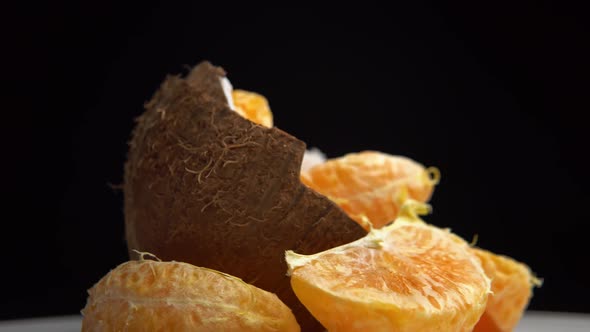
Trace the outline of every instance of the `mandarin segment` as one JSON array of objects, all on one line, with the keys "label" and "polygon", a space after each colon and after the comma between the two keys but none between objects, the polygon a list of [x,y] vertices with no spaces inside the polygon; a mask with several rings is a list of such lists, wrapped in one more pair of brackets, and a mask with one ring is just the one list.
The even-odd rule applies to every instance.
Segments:
[{"label": "mandarin segment", "polygon": [[533,286],[538,285],[538,281],[533,275],[529,267],[506,256],[498,255],[482,249],[477,248],[473,248],[473,252],[478,256],[481,261],[484,270],[492,282],[491,286],[492,292],[489,297],[485,315],[476,326],[474,331],[479,332],[485,332],[494,331],[505,332],[512,331],[516,326],[520,320],[532,296],[532,290]]},{"label": "mandarin segment", "polygon": [[299,331],[299,327],[291,311],[273,294],[245,283],[241,279],[216,271],[178,262],[159,262],[148,260],[124,262],[109,273],[90,289],[87,304],[82,313],[84,317],[82,331]]},{"label": "mandarin segment", "polygon": [[429,200],[435,186],[438,182],[439,175],[437,170],[433,168],[426,168],[420,164],[406,157],[390,155],[374,151],[365,151],[358,153],[351,153],[339,158],[330,159],[307,170],[302,170],[301,179],[304,184],[333,200],[352,218],[368,229],[367,220],[371,223],[373,227],[379,228],[395,219],[403,203],[409,199],[425,202]]},{"label": "mandarin segment", "polygon": [[470,331],[477,322],[484,311],[490,287],[490,282],[477,259],[466,242],[448,231],[426,224],[410,213],[404,214],[393,223],[381,229],[374,229],[366,236],[354,242],[313,255],[298,255],[291,251],[286,253],[292,287],[300,300],[329,331]]},{"label": "mandarin segment", "polygon": [[251,121],[269,128],[273,127],[273,116],[267,100],[264,96],[256,93],[237,89],[232,91],[232,97],[236,112]]}]

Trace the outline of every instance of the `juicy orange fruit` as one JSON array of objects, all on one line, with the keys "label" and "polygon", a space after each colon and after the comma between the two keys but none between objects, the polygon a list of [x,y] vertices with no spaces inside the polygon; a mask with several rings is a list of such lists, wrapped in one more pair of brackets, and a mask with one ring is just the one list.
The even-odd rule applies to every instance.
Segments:
[{"label": "juicy orange fruit", "polygon": [[177,262],[159,262],[148,260],[124,262],[109,273],[90,289],[87,304],[82,313],[84,317],[82,331],[268,331],[300,331],[299,327],[291,311],[275,295],[245,283],[240,279],[216,271]]},{"label": "juicy orange fruit", "polygon": [[484,315],[473,331],[480,332],[486,332],[499,331],[503,332],[512,331],[518,323],[532,296],[532,287],[540,283],[533,275],[529,267],[508,257],[494,254],[488,251],[477,248],[473,248],[474,253],[479,257],[484,270],[488,277],[492,279],[491,289],[493,293],[489,295],[487,307]]},{"label": "juicy orange fruit", "polygon": [[232,97],[235,107],[235,111],[247,119],[251,121],[269,128],[273,126],[273,116],[267,100],[264,96],[256,93],[237,89],[232,91]]},{"label": "juicy orange fruit", "polygon": [[[364,237],[354,242],[313,255],[306,256],[287,251],[286,256],[293,290],[300,300],[313,315],[330,331],[470,331],[478,321],[485,308],[490,288],[490,282],[477,259],[466,242],[449,232],[424,223],[414,214],[415,202],[409,201],[402,209],[401,216],[392,224],[379,229],[373,229]],[[422,210],[425,205],[416,205]]]},{"label": "juicy orange fruit", "polygon": [[[364,221],[359,217],[366,213],[374,227],[380,227],[396,217],[395,200],[391,198],[391,194],[395,189],[389,191],[383,190],[369,190],[372,188],[395,187],[394,183],[401,178],[407,178],[407,174],[424,174],[421,166],[410,161],[406,161],[407,168],[413,170],[405,173],[391,171],[393,161],[389,165],[385,162],[375,162],[374,154],[365,153],[353,155],[357,159],[354,163],[346,161],[347,157],[327,162],[311,169],[311,174],[302,174],[303,181],[319,192],[326,195],[347,212],[354,219],[362,225]],[[532,295],[531,287],[536,281],[528,267],[507,257],[497,255],[487,251],[473,248],[474,253],[481,259],[483,267],[486,273],[492,280],[492,290],[494,294],[490,296],[489,303],[484,315],[474,331],[512,331],[520,319]],[[428,187],[428,179],[426,177],[413,186],[419,188],[421,183],[426,185],[421,186],[426,190],[419,191],[408,189],[409,197],[426,200],[432,192],[432,185]],[[434,176],[431,183],[438,179],[438,173],[434,172]],[[387,155],[383,155],[381,159],[387,159]],[[353,164],[365,166],[349,166]],[[342,183],[337,183],[340,178]],[[350,201],[356,204],[351,205]]]},{"label": "juicy orange fruit", "polygon": [[302,182],[316,191],[328,197],[339,205],[348,215],[366,228],[370,228],[367,222],[371,223],[372,227],[379,228],[395,219],[400,208],[407,199],[412,199],[423,202],[427,202],[432,194],[434,185],[438,183],[439,173],[435,168],[427,168],[408,158],[372,151],[365,151],[358,153],[351,153],[339,158],[331,159],[302,172],[301,177]]}]

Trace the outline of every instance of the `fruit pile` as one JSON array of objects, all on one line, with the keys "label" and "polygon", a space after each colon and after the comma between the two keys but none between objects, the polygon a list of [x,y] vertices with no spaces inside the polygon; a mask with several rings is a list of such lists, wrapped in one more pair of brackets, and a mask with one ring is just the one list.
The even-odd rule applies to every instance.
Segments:
[{"label": "fruit pile", "polygon": [[519,321],[538,282],[526,265],[473,246],[448,230],[427,224],[419,216],[430,212],[427,204],[440,177],[437,168],[427,168],[407,158],[369,151],[326,160],[317,152],[305,152],[305,143],[273,126],[272,113],[264,96],[232,88],[222,69],[203,61],[185,77],[168,77],[137,120],[125,168],[125,228],[131,261],[119,265],[91,288],[83,316],[83,331],[387,331],[511,331]]}]

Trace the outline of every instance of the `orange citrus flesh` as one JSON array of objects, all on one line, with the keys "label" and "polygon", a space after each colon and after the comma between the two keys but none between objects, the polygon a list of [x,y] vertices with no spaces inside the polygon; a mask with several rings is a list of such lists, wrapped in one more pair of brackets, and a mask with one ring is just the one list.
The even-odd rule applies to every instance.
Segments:
[{"label": "orange citrus flesh", "polygon": [[277,296],[248,284],[237,278],[220,272],[179,262],[158,262],[144,259],[121,264],[105,276],[89,290],[89,296],[86,306],[82,312],[84,317],[82,331],[268,331],[300,331],[299,327],[290,309],[279,300]]},{"label": "orange citrus flesh", "polygon": [[[390,193],[403,186],[396,187],[395,183],[409,174],[424,174],[421,166],[408,160],[399,164],[410,170],[405,173],[392,171],[395,164],[391,156],[380,154],[381,162],[375,161],[377,153],[362,153],[332,160],[311,169],[311,172],[302,174],[302,180],[315,190],[329,197],[359,223],[366,226],[366,221],[358,217],[366,214],[373,227],[380,227],[396,217],[396,201]],[[474,249],[474,253],[481,259],[485,272],[492,280],[492,292],[486,312],[480,323],[476,326],[475,331],[512,331],[520,319],[532,295],[532,281],[536,280],[527,266],[512,259],[479,249]],[[432,192],[432,185],[428,186],[428,178],[424,177],[421,181],[414,182],[414,188],[421,188],[425,190],[408,190],[409,197],[426,200]],[[383,190],[371,190],[371,188],[384,188],[388,187],[397,189]],[[392,159],[388,164],[383,160]],[[438,173],[433,179],[438,179]]]},{"label": "orange citrus flesh", "polygon": [[488,251],[477,248],[472,248],[473,252],[479,257],[483,268],[488,277],[492,279],[491,289],[493,293],[489,295],[487,307],[484,315],[473,331],[482,332],[498,331],[503,332],[512,331],[516,326],[520,320],[532,296],[532,287],[540,283],[533,275],[529,267],[508,257],[494,254]]},{"label": "orange citrus flesh", "polygon": [[399,218],[392,224],[379,229],[373,229],[364,237],[351,243],[316,254],[307,256],[286,251],[286,259],[294,292],[307,309],[330,331],[471,331],[484,311],[490,289],[490,281],[485,274],[477,258],[465,241],[448,231],[426,224],[417,217],[416,211],[425,210],[428,206],[411,200],[402,207]]},{"label": "orange citrus flesh", "polygon": [[264,96],[256,93],[237,89],[232,91],[232,96],[235,107],[235,111],[242,116],[251,121],[269,128],[273,126],[273,116],[267,100]]},{"label": "orange citrus flesh", "polygon": [[301,177],[302,182],[316,191],[328,197],[335,202],[352,218],[368,230],[371,227],[379,228],[395,219],[400,208],[406,200],[411,199],[423,202],[427,202],[432,194],[434,186],[438,183],[439,173],[435,168],[426,168],[420,164],[406,157],[395,156],[373,151],[366,151],[358,153],[351,153],[339,158],[331,159],[302,172]]}]

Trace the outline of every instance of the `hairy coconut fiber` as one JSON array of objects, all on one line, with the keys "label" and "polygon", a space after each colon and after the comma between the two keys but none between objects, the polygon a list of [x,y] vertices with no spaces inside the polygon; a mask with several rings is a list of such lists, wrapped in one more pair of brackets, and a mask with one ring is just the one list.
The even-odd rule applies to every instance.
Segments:
[{"label": "hairy coconut fiber", "polygon": [[165,260],[176,260],[221,271],[238,277],[256,286],[275,293],[292,309],[304,331],[322,329],[295,297],[285,273],[287,266],[283,256],[286,249],[305,254],[312,254],[358,239],[365,234],[364,230],[328,199],[303,185],[298,178],[305,147],[303,142],[277,128],[266,128],[249,121],[230,109],[220,83],[220,78],[226,76],[223,70],[205,62],[195,67],[186,78],[174,76],[168,77],[146,107],[145,113],[139,117],[131,138],[124,183],[126,235],[130,256],[137,257],[132,250],[147,251]]}]

